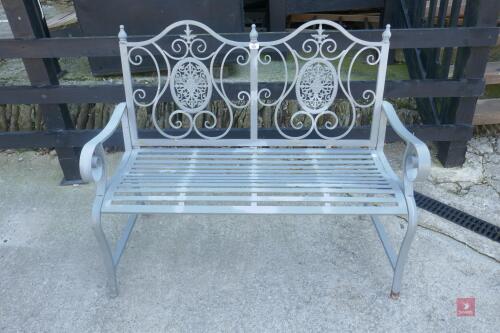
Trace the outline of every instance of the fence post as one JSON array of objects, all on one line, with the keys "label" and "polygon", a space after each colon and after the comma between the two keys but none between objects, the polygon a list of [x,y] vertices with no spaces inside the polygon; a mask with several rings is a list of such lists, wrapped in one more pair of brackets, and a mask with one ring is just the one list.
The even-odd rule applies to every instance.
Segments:
[{"label": "fence post", "polygon": [[[382,14],[382,18],[380,21],[379,28],[382,29],[388,24],[395,28],[399,26],[396,22],[397,16],[400,11],[401,4],[398,2],[401,0],[384,0],[384,8]],[[389,50],[388,64],[393,64],[395,61],[395,50]]]},{"label": "fence post", "polygon": [[[458,51],[455,66],[454,79],[477,79],[484,80],[484,75],[488,59],[489,47],[479,47],[475,48],[463,48]],[[468,1],[465,9],[464,26],[491,27],[496,26],[498,7],[498,0],[477,0],[475,1]],[[452,98],[447,108],[442,110],[442,122],[449,124],[457,124],[466,125],[470,127],[468,135],[471,139],[473,132],[472,122],[476,106],[477,97],[463,97],[461,98]],[[438,145],[438,158],[445,167],[461,166],[465,161],[465,155],[467,148],[467,140],[462,141],[454,141],[440,142]]]},{"label": "fence post", "polygon": [[270,31],[282,32],[286,29],[287,7],[286,9],[287,1],[285,0],[271,0],[268,5],[269,25]]},{"label": "fence post", "polygon": [[[49,37],[48,33],[48,29],[39,5],[38,0],[1,0],[14,37],[16,38],[27,39]],[[23,61],[27,74],[32,86],[52,86],[60,84],[57,77],[59,66],[57,59],[45,59],[25,58]],[[70,117],[66,104],[40,104],[39,108],[47,130],[52,131],[61,131],[69,129],[74,129],[74,125]],[[80,149],[69,147],[56,148],[58,159],[64,175],[61,184],[72,184],[81,182],[78,164]]]}]

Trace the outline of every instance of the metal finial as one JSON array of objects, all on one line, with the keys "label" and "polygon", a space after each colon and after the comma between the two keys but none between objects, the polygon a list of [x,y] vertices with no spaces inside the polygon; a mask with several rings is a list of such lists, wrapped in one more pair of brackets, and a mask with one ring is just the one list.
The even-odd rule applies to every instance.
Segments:
[{"label": "metal finial", "polygon": [[390,37],[391,37],[391,33],[390,30],[391,26],[392,25],[388,24],[387,23],[386,28],[382,35],[383,39],[383,41],[389,41]]},{"label": "metal finial", "polygon": [[122,40],[126,40],[127,38],[127,33],[125,32],[124,25],[120,25],[120,30],[118,36],[119,39]]},{"label": "metal finial", "polygon": [[251,28],[250,37],[251,42],[257,42],[258,34],[258,32],[257,32],[255,24],[252,24]]}]

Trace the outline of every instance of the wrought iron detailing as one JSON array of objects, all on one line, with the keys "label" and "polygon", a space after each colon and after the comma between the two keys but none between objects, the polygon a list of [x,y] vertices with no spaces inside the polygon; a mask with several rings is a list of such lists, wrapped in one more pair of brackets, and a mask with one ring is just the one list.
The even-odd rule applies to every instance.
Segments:
[{"label": "wrought iron detailing", "polygon": [[[169,139],[182,139],[195,132],[200,139],[216,140],[224,138],[233,127],[235,110],[250,110],[250,140],[258,140],[258,109],[263,106],[271,107],[274,127],[285,140],[307,139],[311,134],[325,140],[338,140],[347,136],[356,123],[358,109],[373,108],[372,132],[377,129],[386,73],[390,31],[389,25],[378,43],[358,39],[337,23],[325,20],[317,20],[306,23],[285,37],[272,41],[260,41],[254,25],[247,41],[234,41],[221,36],[205,25],[196,21],[186,20],[172,24],[155,37],[139,42],[129,42],[122,25],[119,35],[126,96],[132,96],[126,101],[130,120],[135,118],[134,106],[152,108],[152,122],[160,134]],[[361,92],[361,102],[355,99],[351,90],[351,81],[354,64],[363,57],[366,65],[378,67],[376,85],[373,89],[367,89]],[[155,68],[156,90],[154,95],[148,96],[144,88],[134,88],[129,66],[139,66],[146,61],[152,62]],[[228,96],[224,87],[224,73],[229,59],[235,59],[234,65],[245,71],[249,71],[248,89],[242,89],[233,96]],[[272,64],[279,67],[283,87],[274,93],[259,80],[259,70],[266,70]],[[158,122],[157,112],[161,97],[166,93],[170,93],[176,107],[169,115],[165,122],[169,128],[179,130],[167,132]],[[227,110],[226,123],[221,126],[221,120],[209,106],[213,94],[217,94],[223,101]],[[348,119],[340,121],[332,106],[340,92],[349,103]],[[293,90],[299,107],[283,124],[282,113],[284,101],[291,96]],[[326,29],[338,30],[349,42],[346,48],[340,49],[336,40],[330,37]],[[290,42],[306,29],[311,29],[310,37],[302,41],[299,48],[293,48]],[[168,45],[163,45],[160,40],[168,34],[179,35]],[[225,128],[212,136],[202,129]],[[294,137],[286,128],[300,130]]]},{"label": "wrought iron detailing", "polygon": [[[384,31],[381,42],[368,42],[357,39],[336,23],[318,19],[308,23],[283,38],[273,41],[259,41],[255,27],[250,33],[248,42],[234,41],[221,37],[204,25],[193,21],[182,21],[171,25],[157,36],[143,42],[127,42],[123,26],[119,34],[126,102],[118,105],[105,128],[83,147],[80,162],[81,178],[96,183],[97,192],[93,208],[93,227],[103,255],[111,293],[117,294],[116,267],[138,213],[197,214],[259,214],[312,215],[356,214],[370,215],[385,250],[394,273],[390,297],[397,298],[400,292],[403,270],[417,226],[417,214],[412,183],[428,175],[431,160],[427,146],[404,127],[391,104],[382,100],[390,35],[389,27]],[[215,132],[203,130],[217,126],[219,115],[207,109],[213,94],[218,94],[226,104],[232,126],[234,110],[248,109],[250,114],[250,136],[243,138],[224,138],[231,128],[218,128]],[[349,82],[354,63],[365,51],[367,66],[378,65],[376,88],[356,92],[364,101],[355,101]],[[383,152],[387,121],[407,145],[403,158],[403,172],[400,178],[395,174]],[[111,178],[107,178],[103,144],[122,124],[125,151],[122,161]],[[130,67],[146,60],[153,61],[157,76],[156,94],[147,97],[146,89],[133,87]],[[378,215],[407,215],[408,225],[399,253],[393,250]],[[129,222],[113,253],[101,227],[101,214],[129,214]],[[224,87],[223,66],[232,54],[237,65],[247,68],[251,77],[244,84],[229,97]],[[137,105],[151,107],[155,126],[165,138],[138,138],[135,111]],[[346,136],[354,125],[357,109],[373,107],[371,131],[369,140],[352,139]],[[278,139],[267,139],[258,135],[258,106],[273,110]],[[171,94],[177,108],[167,119],[174,131],[166,131],[160,127],[155,116],[160,97],[167,92]],[[287,119],[297,136],[279,126],[277,114],[282,103],[293,92],[301,109]],[[259,79],[259,70],[275,73],[268,68],[275,57],[285,76],[282,89],[270,89],[270,85]],[[351,107],[351,122],[346,126],[330,108],[341,91]],[[344,50],[337,50],[340,43],[330,38],[324,27],[333,27],[349,40]],[[167,33],[171,41],[165,48],[161,40]],[[220,59],[221,67],[215,70],[216,59]],[[309,37],[304,29],[314,27]],[[173,35],[174,29],[183,31],[179,36]],[[203,35],[195,33],[194,28],[204,31]],[[300,42],[292,41],[300,32]]]}]

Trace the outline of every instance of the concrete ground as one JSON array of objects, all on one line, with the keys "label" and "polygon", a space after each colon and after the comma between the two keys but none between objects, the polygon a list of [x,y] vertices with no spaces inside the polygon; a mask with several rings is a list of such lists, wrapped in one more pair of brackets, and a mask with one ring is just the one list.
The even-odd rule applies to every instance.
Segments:
[{"label": "concrete ground", "polygon": [[[388,299],[391,280],[391,270],[372,225],[366,217],[214,216],[141,216],[117,272],[121,295],[111,300],[106,295],[104,270],[89,222],[94,185],[60,187],[61,174],[55,156],[30,152],[0,153],[0,332],[72,332],[129,331],[133,332],[306,331],[399,331],[438,332],[457,331],[498,332],[500,321],[500,248],[498,244],[421,210],[419,229],[411,249],[400,301]],[[500,220],[498,188],[494,186],[499,153],[497,138],[473,141],[466,166],[461,169],[443,169],[435,166],[429,180],[419,185],[418,190],[495,223]],[[475,297],[476,317],[456,317],[456,301],[457,297]],[[405,231],[405,223],[401,218],[385,218],[386,228],[392,239],[399,242]],[[119,216],[106,218],[104,222],[109,234],[116,235],[124,222]],[[388,153],[396,161],[401,156],[402,144],[388,145]],[[110,159],[116,163],[120,154],[109,154]]]}]

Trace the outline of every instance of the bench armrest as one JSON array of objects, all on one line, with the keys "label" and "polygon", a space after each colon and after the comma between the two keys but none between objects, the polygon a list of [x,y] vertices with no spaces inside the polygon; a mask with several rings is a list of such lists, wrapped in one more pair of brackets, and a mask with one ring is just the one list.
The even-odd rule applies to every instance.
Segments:
[{"label": "bench armrest", "polygon": [[120,124],[123,116],[126,110],[126,103],[120,103],[115,108],[107,124],[101,132],[84,145],[81,152],[79,164],[81,177],[86,182],[105,183],[106,170],[104,156],[103,142],[105,141],[113,134]]},{"label": "bench armrest", "polygon": [[427,145],[407,130],[406,128],[397,115],[391,103],[384,101],[382,105],[382,110],[389,123],[393,129],[407,144],[406,150],[403,159],[405,193],[408,189],[413,196],[413,189],[412,182],[425,179],[430,174],[431,162],[430,153]]}]

